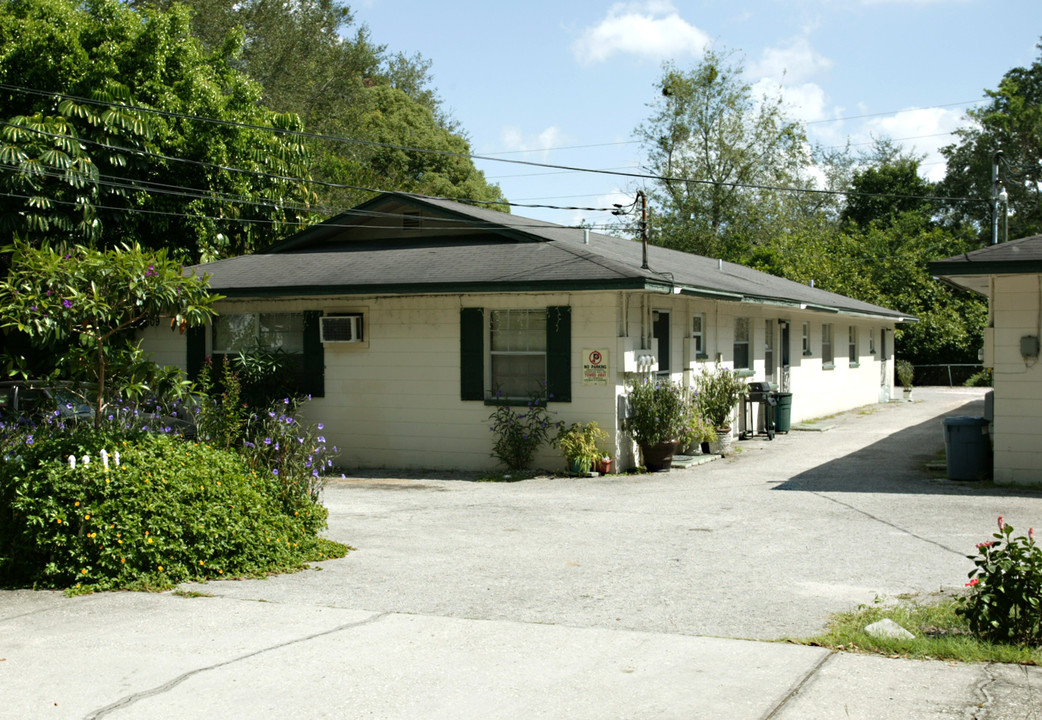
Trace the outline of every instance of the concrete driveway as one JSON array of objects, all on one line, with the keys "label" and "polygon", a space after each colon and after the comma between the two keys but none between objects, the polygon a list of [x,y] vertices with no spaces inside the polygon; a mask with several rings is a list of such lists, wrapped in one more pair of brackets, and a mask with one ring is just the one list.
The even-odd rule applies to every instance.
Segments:
[{"label": "concrete driveway", "polygon": [[942,458],[944,415],[981,415],[982,391],[917,389],[917,402],[870,407],[819,422],[833,429],[741,442],[738,456],[669,474],[484,483],[388,473],[333,482],[325,489],[331,536],[357,548],[346,557],[293,575],[185,586],[176,594],[109,593],[70,599],[58,593],[0,592],[0,718],[376,717],[381,718],[807,718],[1020,717],[1037,710],[1042,678],[1036,669],[893,660],[748,639],[770,640],[819,632],[830,613],[873,601],[962,589],[975,544],[989,537],[1000,514],[1019,529],[1042,524],[1042,493],[947,481],[925,470],[925,463]]},{"label": "concrete driveway", "polygon": [[830,613],[885,598],[963,587],[976,543],[989,537],[1000,514],[1016,527],[1042,526],[1042,493],[949,482],[925,470],[925,463],[943,458],[943,415],[982,415],[983,392],[976,389],[920,389],[915,403],[875,406],[820,421],[828,432],[794,432],[769,440],[742,441],[737,456],[688,469],[653,475],[581,479],[549,478],[510,483],[481,483],[381,476],[330,482],[323,498],[330,510],[330,536],[358,548],[344,560],[323,564],[319,570],[258,581],[212,583],[201,590],[227,597],[434,615],[742,638],[771,639],[819,632]]}]

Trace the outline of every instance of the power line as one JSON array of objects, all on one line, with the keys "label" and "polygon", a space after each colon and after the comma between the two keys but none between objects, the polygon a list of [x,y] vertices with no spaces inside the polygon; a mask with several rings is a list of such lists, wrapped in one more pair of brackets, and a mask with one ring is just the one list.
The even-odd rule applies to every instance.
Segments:
[{"label": "power line", "polygon": [[[744,189],[824,195],[874,197],[900,199],[918,199],[936,201],[974,201],[967,197],[916,196],[897,194],[856,193],[852,191],[718,181],[699,178],[680,178],[644,173],[597,169],[459,153],[353,139],[216,119],[66,95],[61,93],[43,91],[0,83],[0,89],[47,97],[57,97],[107,107],[116,107],[193,121],[207,122],[225,126],[237,127],[330,141],[351,143],[390,149],[512,164],[573,172],[580,172],[663,182],[721,186]],[[170,160],[198,164],[230,171],[247,173],[282,180],[378,193],[387,191],[277,175],[154,154],[142,150],[95,143],[109,149],[159,157]],[[466,202],[489,205],[505,204],[510,206],[562,210],[575,210],[595,212],[610,212],[612,208],[600,208],[513,203],[505,200],[493,201],[461,199]],[[2,122],[6,125],[54,137],[65,137],[26,127]]]}]

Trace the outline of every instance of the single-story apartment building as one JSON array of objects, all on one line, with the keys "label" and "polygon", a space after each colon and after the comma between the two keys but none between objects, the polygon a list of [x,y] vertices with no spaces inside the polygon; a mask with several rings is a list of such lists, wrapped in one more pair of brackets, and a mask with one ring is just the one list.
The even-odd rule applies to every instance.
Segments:
[{"label": "single-story apartment building", "polygon": [[[261,345],[301,356],[302,390],[314,396],[306,411],[309,421],[324,423],[326,438],[341,449],[339,463],[346,467],[398,467],[488,470],[495,467],[488,421],[498,394],[520,402],[545,382],[554,418],[568,423],[596,421],[611,437],[607,450],[624,470],[638,463],[634,445],[620,428],[627,383],[645,372],[692,384],[704,367],[727,366],[792,394],[792,422],[891,399],[893,384],[893,332],[896,323],[914,320],[899,312],[765,274],[743,266],[655,246],[648,247],[645,268],[641,243],[451,201],[389,192],[261,252],[194,267],[209,276],[212,288],[225,297],[213,326],[182,336],[159,327],[144,331],[144,346],[157,362],[197,372],[205,358]],[[535,461],[544,468],[563,467],[560,455],[547,447]],[[748,428],[762,419],[742,418]]]},{"label": "single-story apartment building", "polygon": [[993,479],[997,484],[1042,486],[1042,370],[1039,345],[1042,334],[1042,234],[995,245],[930,263],[929,268],[932,274],[953,286],[979,293],[988,299],[989,315],[984,337],[983,364],[993,370]]}]

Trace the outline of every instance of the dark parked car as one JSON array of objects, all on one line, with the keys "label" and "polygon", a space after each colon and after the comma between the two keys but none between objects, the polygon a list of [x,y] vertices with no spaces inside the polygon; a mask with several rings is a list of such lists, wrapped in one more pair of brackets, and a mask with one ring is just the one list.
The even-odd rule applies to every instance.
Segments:
[{"label": "dark parked car", "polygon": [[49,415],[68,421],[93,421],[94,411],[73,388],[59,385],[46,384],[32,381],[0,381],[0,420],[7,422],[21,418],[37,420]]}]

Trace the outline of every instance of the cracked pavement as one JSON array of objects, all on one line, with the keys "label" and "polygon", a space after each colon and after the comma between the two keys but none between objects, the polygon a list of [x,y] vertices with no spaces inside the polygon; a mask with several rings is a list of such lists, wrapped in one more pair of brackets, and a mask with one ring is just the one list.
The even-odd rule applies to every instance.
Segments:
[{"label": "cracked pavement", "polygon": [[830,418],[831,431],[740,442],[737,457],[666,474],[582,479],[548,478],[505,484],[461,482],[439,474],[386,474],[331,482],[325,493],[332,537],[358,548],[347,556],[289,576],[182,586],[182,594],[110,593],[73,598],[50,592],[0,591],[0,718],[376,717],[381,718],[649,717],[824,718],[1021,718],[1042,715],[1042,676],[1037,668],[888,659],[766,641],[820,632],[830,614],[865,603],[961,590],[975,544],[989,536],[1000,513],[1019,530],[1042,523],[1042,492],[945,481],[923,468],[943,450],[942,416],[981,414],[981,391],[920,388],[916,403],[876,406]]}]

